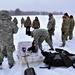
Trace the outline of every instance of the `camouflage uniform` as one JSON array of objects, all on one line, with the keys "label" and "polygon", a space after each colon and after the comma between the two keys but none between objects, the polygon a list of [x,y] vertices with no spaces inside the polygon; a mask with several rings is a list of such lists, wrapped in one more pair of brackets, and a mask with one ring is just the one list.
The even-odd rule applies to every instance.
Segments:
[{"label": "camouflage uniform", "polygon": [[21,28],[23,26],[24,22],[24,18],[22,16],[21,23]]},{"label": "camouflage uniform", "polygon": [[30,31],[31,23],[30,17],[27,17],[27,18],[24,24],[24,27],[26,27],[26,33],[27,35],[28,31]]},{"label": "camouflage uniform", "polygon": [[52,35],[54,34],[55,26],[55,20],[52,14],[53,13],[49,13],[49,20],[47,26],[50,37],[51,42],[52,40]]},{"label": "camouflage uniform", "polygon": [[16,26],[18,23],[18,21],[16,17],[14,17],[13,21],[15,24]]},{"label": "camouflage uniform", "polygon": [[62,35],[62,45],[64,48],[65,44],[65,43],[67,39],[69,33],[70,21],[69,17],[68,17],[64,15],[63,17],[62,28],[61,27]]},{"label": "camouflage uniform", "polygon": [[69,32],[69,38],[70,40],[74,37],[73,36],[74,24],[75,24],[73,16],[71,14],[70,19],[70,25],[69,29],[70,27]]},{"label": "camouflage uniform", "polygon": [[42,42],[45,40],[52,49],[53,47],[51,40],[49,38],[49,34],[47,30],[43,29],[34,29],[31,33],[31,35],[34,39],[35,45],[35,49],[37,53],[38,49],[39,46],[40,50],[42,50]]},{"label": "camouflage uniform", "polygon": [[3,61],[4,56],[4,52],[8,53],[7,54],[8,62],[9,66],[13,65],[14,64],[13,53],[15,49],[15,47],[13,41],[13,34],[16,33],[17,33],[18,29],[18,27],[11,21],[11,17],[7,11],[1,11],[0,14],[0,63],[4,62]]},{"label": "camouflage uniform", "polygon": [[41,28],[40,27],[40,23],[38,19],[38,17],[35,17],[34,21],[33,19],[33,26],[31,26],[35,29]]}]

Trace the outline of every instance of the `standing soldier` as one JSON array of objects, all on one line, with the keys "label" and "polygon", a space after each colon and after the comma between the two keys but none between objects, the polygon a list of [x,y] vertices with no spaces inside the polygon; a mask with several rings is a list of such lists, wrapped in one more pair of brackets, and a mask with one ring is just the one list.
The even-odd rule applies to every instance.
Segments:
[{"label": "standing soldier", "polygon": [[5,54],[4,56],[5,52],[6,52],[8,60],[9,68],[12,68],[13,67],[15,62],[14,63],[13,53],[15,49],[15,47],[13,41],[13,34],[17,33],[18,29],[17,25],[16,25],[10,20],[12,19],[8,12],[8,11],[7,11],[4,10],[0,12],[0,66],[1,68],[2,64]]},{"label": "standing soldier", "polygon": [[73,15],[70,15],[70,25],[69,29],[70,27],[69,32],[69,39],[71,40],[73,38],[73,34],[74,26],[75,22],[74,21]]},{"label": "standing soldier", "polygon": [[65,45],[65,43],[67,39],[69,33],[70,21],[69,17],[67,13],[66,12],[62,18],[63,18],[63,19],[61,31],[62,31],[62,46],[60,47],[64,47]]},{"label": "standing soldier", "polygon": [[15,24],[16,26],[18,23],[18,21],[16,17],[14,17],[13,21]]},{"label": "standing soldier", "polygon": [[50,37],[51,42],[52,40],[52,35],[54,35],[55,27],[55,20],[52,13],[48,13],[50,14],[47,16],[49,16],[49,20],[47,26]]},{"label": "standing soldier", "polygon": [[27,17],[26,21],[24,23],[24,27],[26,27],[26,33],[27,35],[28,31],[30,31],[31,24],[31,20],[30,17]]},{"label": "standing soldier", "polygon": [[38,17],[34,17],[36,18],[33,20],[33,26],[31,26],[35,29],[41,28],[40,27],[40,23]]},{"label": "standing soldier", "polygon": [[24,18],[22,16],[21,21],[21,28],[24,24]]}]

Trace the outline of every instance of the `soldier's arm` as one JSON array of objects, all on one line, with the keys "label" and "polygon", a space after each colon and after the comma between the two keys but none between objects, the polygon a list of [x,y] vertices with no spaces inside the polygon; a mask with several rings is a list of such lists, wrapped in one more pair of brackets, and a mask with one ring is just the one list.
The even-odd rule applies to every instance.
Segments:
[{"label": "soldier's arm", "polygon": [[38,49],[38,38],[37,33],[35,36],[34,34],[34,39],[35,45],[35,49]]}]

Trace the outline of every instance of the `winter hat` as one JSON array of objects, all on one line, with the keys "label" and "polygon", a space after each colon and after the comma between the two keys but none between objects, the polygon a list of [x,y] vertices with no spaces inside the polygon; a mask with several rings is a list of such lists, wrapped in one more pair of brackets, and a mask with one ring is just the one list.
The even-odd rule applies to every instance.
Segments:
[{"label": "winter hat", "polygon": [[70,15],[70,18],[73,18],[73,15]]},{"label": "winter hat", "polygon": [[53,16],[52,13],[49,13],[48,15],[49,17]]},{"label": "winter hat", "polygon": [[69,17],[68,13],[64,13],[64,15]]},{"label": "winter hat", "polygon": [[11,16],[10,16],[8,11],[7,10],[4,10],[0,11],[0,19],[5,20],[3,19],[7,19],[11,20],[12,19]]}]

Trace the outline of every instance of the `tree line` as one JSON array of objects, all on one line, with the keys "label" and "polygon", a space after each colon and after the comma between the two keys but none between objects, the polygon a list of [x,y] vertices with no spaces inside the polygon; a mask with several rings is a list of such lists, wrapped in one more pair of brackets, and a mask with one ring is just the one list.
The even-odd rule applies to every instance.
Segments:
[{"label": "tree line", "polygon": [[[17,9],[8,11],[11,16],[20,15],[49,15],[47,14],[51,12],[43,11],[21,11],[18,7]],[[57,12],[55,11],[50,13],[54,14],[52,15],[63,15],[63,12]]]}]

